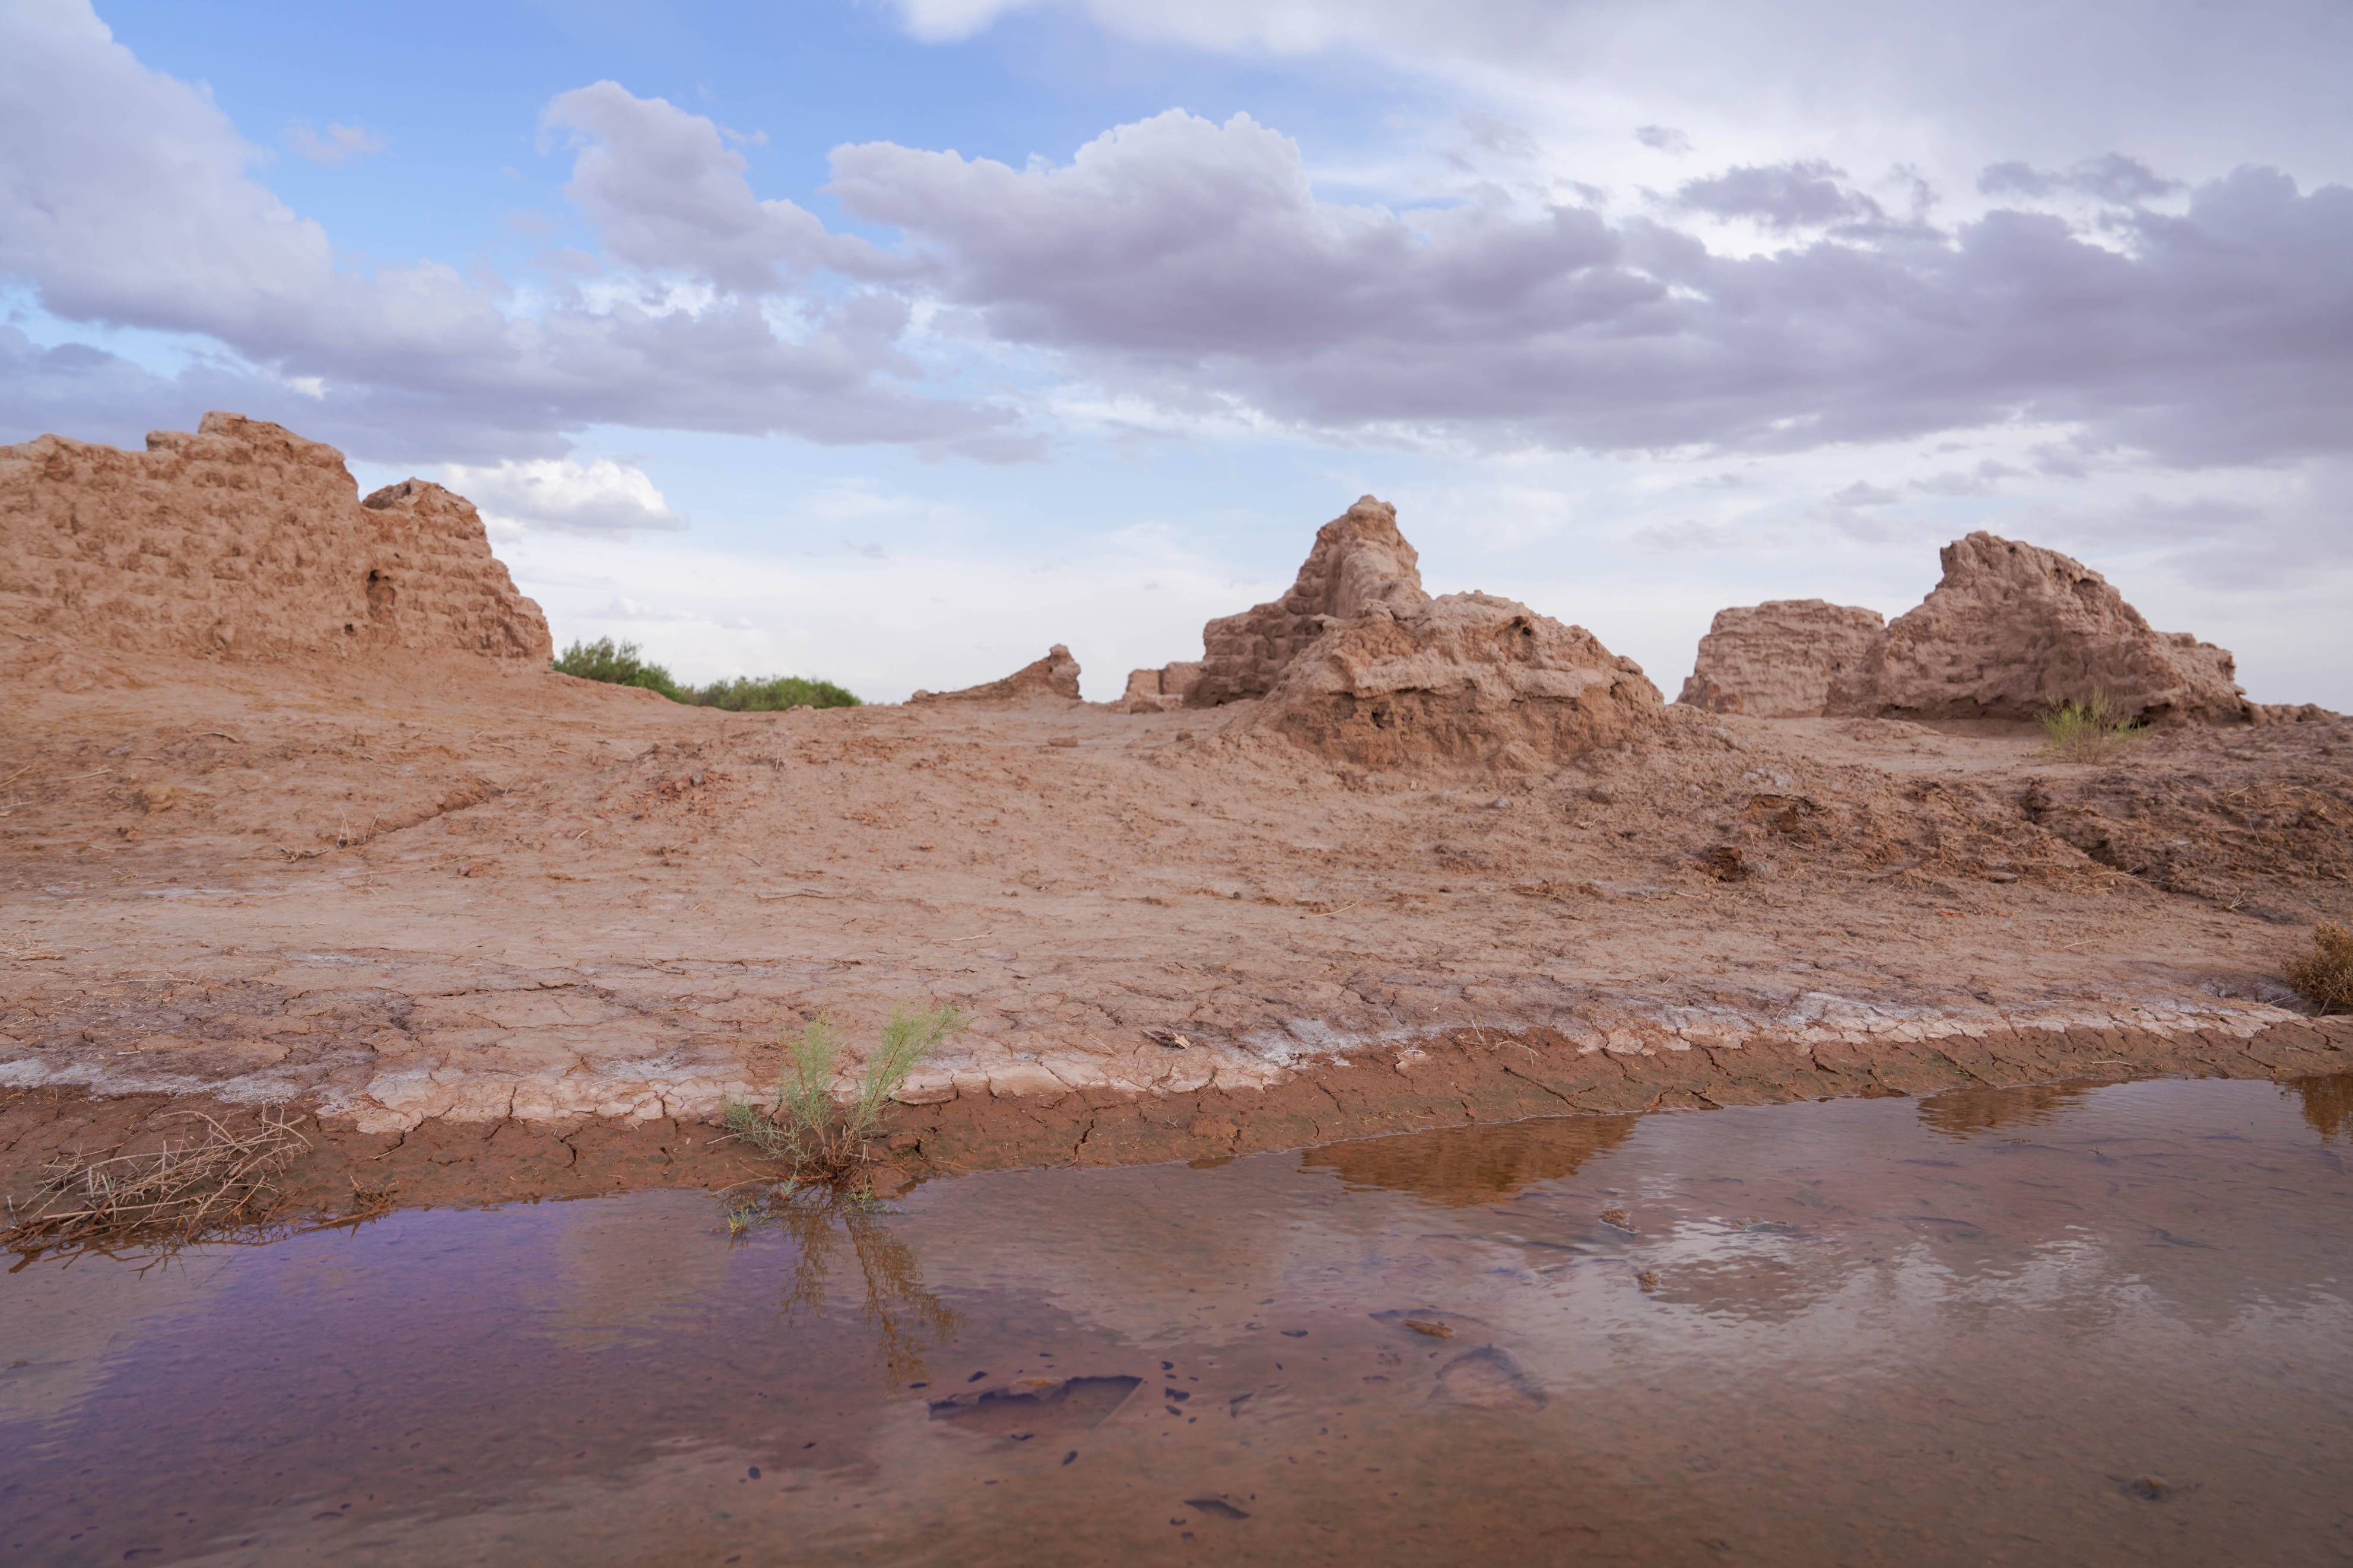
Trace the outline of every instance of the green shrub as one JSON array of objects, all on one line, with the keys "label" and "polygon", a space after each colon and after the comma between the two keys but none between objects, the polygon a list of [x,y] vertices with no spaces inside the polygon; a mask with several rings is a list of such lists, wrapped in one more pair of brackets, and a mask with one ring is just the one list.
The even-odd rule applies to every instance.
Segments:
[{"label": "green shrub", "polygon": [[776,711],[796,707],[828,708],[860,706],[860,699],[835,683],[796,677],[776,677],[761,681],[740,676],[733,680],[714,682],[692,691],[691,700],[700,705],[733,711]]},{"label": "green shrub", "polygon": [[2144,729],[2137,721],[2116,710],[2104,695],[2095,691],[2086,702],[2063,701],[2045,710],[2041,721],[2046,733],[2045,754],[2060,762],[2093,763],[2113,760],[2125,754],[2141,736]]},{"label": "green shrub", "polygon": [[861,705],[860,698],[830,681],[781,676],[761,680],[740,677],[700,688],[680,684],[663,666],[643,659],[638,645],[603,637],[593,642],[575,641],[552,664],[555,671],[582,679],[654,690],[678,702],[735,711],[776,711],[796,707],[832,708]]},{"label": "green shrub", "polygon": [[833,1092],[840,1058],[840,1034],[828,1017],[820,1015],[789,1047],[786,1064],[767,1106],[731,1099],[724,1107],[724,1123],[731,1134],[787,1162],[796,1180],[839,1184],[855,1175],[867,1163],[869,1143],[880,1130],[891,1096],[944,1038],[968,1022],[955,1006],[925,1010],[897,1009],[884,1029],[880,1046],[867,1058],[847,1104],[837,1100]]},{"label": "green shrub", "polygon": [[687,693],[664,667],[641,659],[639,647],[631,641],[617,644],[608,637],[591,642],[574,641],[553,664],[557,672],[599,682],[652,689],[674,700],[688,700]]}]

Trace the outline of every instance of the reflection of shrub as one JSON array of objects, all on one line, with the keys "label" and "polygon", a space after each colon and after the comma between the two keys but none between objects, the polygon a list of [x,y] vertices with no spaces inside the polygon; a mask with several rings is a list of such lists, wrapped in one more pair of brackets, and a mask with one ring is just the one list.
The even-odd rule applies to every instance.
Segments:
[{"label": "reflection of shrub", "polygon": [[888,1100],[915,1068],[966,1020],[955,1007],[894,1012],[875,1051],[868,1057],[847,1103],[837,1100],[834,1091],[840,1053],[839,1032],[827,1016],[813,1020],[790,1047],[787,1063],[768,1106],[732,1100],[725,1106],[725,1125],[735,1136],[790,1163],[793,1175],[801,1180],[839,1184],[856,1174],[868,1162],[868,1144],[879,1131]]},{"label": "reflection of shrub", "polygon": [[746,1196],[739,1193],[729,1201],[723,1215],[731,1240],[746,1243],[756,1231],[781,1230],[793,1241],[793,1272],[782,1304],[787,1322],[825,1311],[840,1242],[846,1238],[859,1270],[863,1313],[893,1393],[904,1383],[926,1379],[924,1355],[928,1347],[953,1340],[963,1322],[960,1316],[923,1285],[918,1257],[886,1224],[887,1210],[856,1194],[786,1182]]},{"label": "reflection of shrub", "polygon": [[828,681],[786,676],[760,679],[740,677],[698,688],[679,683],[663,666],[643,659],[638,644],[604,637],[592,642],[575,641],[553,662],[555,671],[583,679],[655,690],[675,701],[735,711],[775,711],[797,707],[828,708],[860,706],[861,700],[844,688]]},{"label": "reflection of shrub", "polygon": [[2291,956],[2284,965],[2283,973],[2288,984],[2324,1015],[2338,1012],[2353,1012],[2353,930],[2327,921],[2316,926],[2310,950]]},{"label": "reflection of shrub", "polygon": [[2046,732],[2045,754],[2061,762],[2092,763],[2112,760],[2124,754],[2142,734],[2142,725],[2114,709],[2103,693],[2094,692],[2085,702],[2063,701],[2045,710],[2041,721]]}]

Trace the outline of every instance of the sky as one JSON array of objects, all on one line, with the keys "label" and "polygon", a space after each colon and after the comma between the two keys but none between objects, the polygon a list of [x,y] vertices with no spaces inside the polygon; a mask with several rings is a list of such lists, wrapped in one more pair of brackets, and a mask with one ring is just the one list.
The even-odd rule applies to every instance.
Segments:
[{"label": "sky", "polygon": [[1674,695],[1715,609],[1811,595],[1899,615],[1935,584],[1938,546],[1978,528],[2065,551],[2104,572],[2156,624],[2231,647],[2253,698],[2353,706],[2353,8],[2335,0],[1999,0],[1944,8],[1839,0],[485,0],[286,6],[198,0],[12,0],[0,9],[0,443],[49,432],[126,445],[227,407],[342,447],[364,489],[417,473],[468,494],[557,637],[632,639],[686,679],[797,672],[885,700],[994,678],[1065,642],[1102,700],[1134,668],[1199,656],[1201,622],[1279,594],[1321,524],[1366,492],[1394,501],[1432,592],[1486,589],[1590,629]]}]

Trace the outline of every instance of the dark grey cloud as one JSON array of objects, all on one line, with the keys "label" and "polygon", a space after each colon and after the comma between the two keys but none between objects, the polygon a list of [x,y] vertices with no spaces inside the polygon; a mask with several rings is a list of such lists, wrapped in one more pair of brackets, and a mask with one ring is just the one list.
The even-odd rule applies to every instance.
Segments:
[{"label": "dark grey cloud", "polygon": [[1686,182],[1674,195],[1677,207],[1725,218],[1748,219],[1776,231],[1884,223],[1886,215],[1875,200],[1845,185],[1845,172],[1819,160],[1781,164],[1736,167],[1716,175]]},{"label": "dark grey cloud", "polygon": [[1219,125],[1174,111],[1106,133],[1063,164],[1021,168],[881,142],[836,150],[832,191],[859,216],[898,226],[936,268],[935,286],[1001,342],[1064,353],[1082,373],[1176,407],[1247,407],[1310,427],[1433,426],[1491,440],[1602,450],[1700,445],[1769,450],[1968,430],[2020,420],[2077,422],[2093,446],[2124,444],[2182,465],[2284,461],[2353,447],[2353,301],[2342,281],[2353,241],[2353,189],[2303,190],[2278,172],[2249,168],[2196,188],[2179,216],[2136,209],[2095,237],[2051,214],[1998,209],[1945,233],[1898,224],[1739,258],[1650,219],[1609,222],[1590,208],[1478,204],[1409,215],[1319,201],[1292,142],[1242,115]]},{"label": "dark grey cloud", "polygon": [[1694,144],[1689,135],[1678,128],[1653,124],[1638,127],[1634,133],[1637,141],[1647,147],[1678,155],[1692,152]]}]

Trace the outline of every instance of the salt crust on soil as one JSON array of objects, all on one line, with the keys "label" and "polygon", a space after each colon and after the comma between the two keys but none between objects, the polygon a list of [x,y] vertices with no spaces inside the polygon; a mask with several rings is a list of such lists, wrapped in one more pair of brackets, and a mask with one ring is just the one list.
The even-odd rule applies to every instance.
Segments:
[{"label": "salt crust on soil", "polygon": [[[2124,1066],[2170,1040],[2252,1052],[2295,1018],[2272,974],[2296,926],[2353,912],[2346,724],[2172,729],[2110,768],[2052,764],[2027,726],[1709,717],[1675,709],[1587,634],[1487,595],[1422,598],[1387,510],[1362,504],[1338,521],[1303,618],[1254,622],[1266,696],[1162,713],[1075,702],[1060,652],[964,701],[733,715],[545,673],[545,633],[499,573],[407,570],[393,627],[363,637],[265,584],[248,614],[226,569],[178,577],[111,556],[77,581],[185,586],[196,606],[151,605],[156,638],[21,587],[1,603],[0,1084],[260,1100],[303,1096],[363,1129],[394,1133],[427,1122],[704,1117],[776,1072],[778,1034],[826,1009],[864,1039],[897,1000],[955,1002],[976,1018],[907,1098],[1073,1103],[1112,1089],[1150,1097],[1316,1082],[1345,1099],[1465,1048],[1604,1062],[1705,1058],[1718,1081],[1799,1053],[1902,1054],[1936,1041],[2104,1040]],[[244,528],[328,607],[382,516],[438,520],[453,563],[471,558],[462,503],[412,490],[373,513],[321,484],[335,557],[290,554],[308,525],[205,501],[154,538],[202,560],[205,526]],[[137,512],[104,450],[45,440],[28,496],[43,529],[75,505],[40,488],[87,484],[126,528]],[[203,657],[211,616],[236,619],[235,658]],[[244,484],[261,458],[204,458]]]}]

